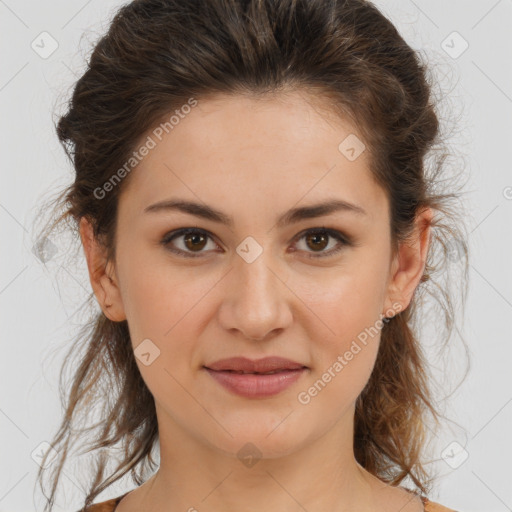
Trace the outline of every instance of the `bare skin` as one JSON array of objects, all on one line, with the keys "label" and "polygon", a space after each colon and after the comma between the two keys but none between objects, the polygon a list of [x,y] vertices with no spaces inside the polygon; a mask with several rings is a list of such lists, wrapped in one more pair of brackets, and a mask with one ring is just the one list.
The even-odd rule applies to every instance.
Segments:
[{"label": "bare skin", "polygon": [[[161,351],[149,366],[136,359],[141,375],[155,399],[160,439],[160,468],[152,478],[123,498],[115,512],[172,512],[176,511],[243,512],[272,509],[281,512],[351,512],[419,512],[424,509],[420,499],[402,488],[389,486],[363,469],[355,460],[353,449],[354,406],[373,369],[380,340],[380,329],[326,386],[306,404],[298,400],[350,346],[360,333],[407,307],[423,273],[430,235],[431,209],[418,216],[414,243],[402,245],[396,258],[392,257],[387,196],[371,177],[367,151],[351,162],[337,147],[349,134],[358,134],[351,124],[318,108],[318,99],[295,92],[263,100],[223,96],[201,101],[144,158],[130,176],[118,204],[117,259],[105,266],[104,251],[93,238],[89,223],[82,219],[81,234],[94,293],[106,316],[115,321],[127,320],[134,350],[146,338]],[[256,359],[270,355],[283,356],[308,366],[308,371],[287,390],[262,400],[236,396],[215,382],[202,366],[219,359],[238,355]],[[173,197],[208,205],[234,218],[232,227],[177,211],[144,212],[145,207]],[[289,209],[318,203],[335,198],[358,205],[366,213],[340,211],[278,227],[275,220]],[[324,227],[346,234],[355,242],[331,253],[340,244],[331,236],[319,251],[303,231]],[[207,232],[206,240],[200,245],[182,235],[163,246],[164,235],[180,228],[196,228]],[[250,235],[264,251],[249,264],[235,250]],[[249,442],[257,447],[261,458],[249,468],[236,455]],[[191,258],[171,252],[170,247],[198,255]]]}]

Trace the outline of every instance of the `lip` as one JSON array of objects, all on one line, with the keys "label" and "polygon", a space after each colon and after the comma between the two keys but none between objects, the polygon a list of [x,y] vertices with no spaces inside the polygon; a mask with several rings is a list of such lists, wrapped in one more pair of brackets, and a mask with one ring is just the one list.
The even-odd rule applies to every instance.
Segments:
[{"label": "lip", "polygon": [[[210,376],[230,392],[248,398],[263,398],[275,395],[285,390],[298,380],[309,368],[300,363],[279,357],[268,357],[258,360],[253,360],[242,357],[236,357],[218,361],[203,367]],[[274,371],[273,375],[260,373]],[[237,372],[249,372],[247,373],[235,373]]]},{"label": "lip", "polygon": [[285,390],[300,378],[308,369],[304,367],[293,370],[282,370],[272,374],[253,374],[249,373],[245,374],[237,373],[227,370],[222,370],[216,371],[209,368],[205,367],[206,371],[219,383],[229,391],[237,395],[248,398],[263,398],[275,395]]}]

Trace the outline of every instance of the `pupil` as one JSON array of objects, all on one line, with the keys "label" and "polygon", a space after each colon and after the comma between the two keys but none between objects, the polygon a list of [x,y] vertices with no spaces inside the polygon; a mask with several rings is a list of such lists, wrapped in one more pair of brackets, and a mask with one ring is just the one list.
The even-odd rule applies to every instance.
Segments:
[{"label": "pupil", "polygon": [[[316,239],[320,238],[323,238],[324,242],[325,242],[327,238],[325,234],[313,234],[308,237],[308,241],[312,239],[316,241],[319,241]],[[326,244],[324,243],[322,247],[319,248],[321,249],[325,248]],[[314,243],[316,243],[315,241]]]},{"label": "pupil", "polygon": [[[203,234],[189,234],[185,236],[185,242],[188,249],[191,249],[198,248],[196,244],[198,243],[198,239],[199,239],[203,238],[203,243],[205,238]],[[200,249],[204,247],[204,243],[199,247],[199,249]],[[192,244],[189,244],[190,241],[192,241]]]}]

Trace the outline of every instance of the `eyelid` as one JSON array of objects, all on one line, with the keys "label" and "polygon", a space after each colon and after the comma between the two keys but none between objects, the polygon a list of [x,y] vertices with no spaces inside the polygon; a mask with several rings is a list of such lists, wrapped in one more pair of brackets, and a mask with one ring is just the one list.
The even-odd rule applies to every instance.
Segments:
[{"label": "eyelid", "polygon": [[[316,259],[326,259],[339,253],[345,246],[355,246],[356,244],[353,238],[349,235],[337,229],[324,226],[318,226],[305,229],[294,236],[292,240],[294,244],[301,240],[306,234],[324,233],[329,237],[335,239],[338,243],[337,247],[325,252],[321,251],[317,253],[305,251],[307,253],[306,257]],[[219,246],[214,235],[207,230],[196,227],[186,227],[174,230],[167,233],[162,237],[161,244],[168,250],[186,258],[204,257],[210,251],[198,252],[196,253],[170,247],[170,243],[175,239],[190,233],[197,233],[202,234],[211,240]],[[293,252],[301,252],[298,250],[294,249]]]}]

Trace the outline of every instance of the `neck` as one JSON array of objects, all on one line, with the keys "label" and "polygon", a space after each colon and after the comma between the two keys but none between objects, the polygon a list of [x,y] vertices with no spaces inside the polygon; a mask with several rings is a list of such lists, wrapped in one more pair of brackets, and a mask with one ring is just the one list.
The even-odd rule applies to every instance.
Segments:
[{"label": "neck", "polygon": [[[202,443],[167,418],[159,417],[160,433],[160,469],[145,485],[147,491],[141,495],[137,508],[142,511],[167,512],[178,510],[195,511],[205,509],[211,512],[251,512],[255,510],[278,510],[282,512],[322,512],[326,510],[345,512],[356,510],[363,512],[380,510],[377,505],[375,492],[376,486],[384,484],[364,470],[355,460],[352,443],[353,410],[344,416],[326,433],[302,446],[283,449],[282,440],[274,445],[270,442],[271,436],[260,442],[249,444],[247,439],[236,441],[229,439],[230,446],[237,447],[231,451],[225,451]],[[254,446],[260,445],[263,449],[259,451]]]}]

